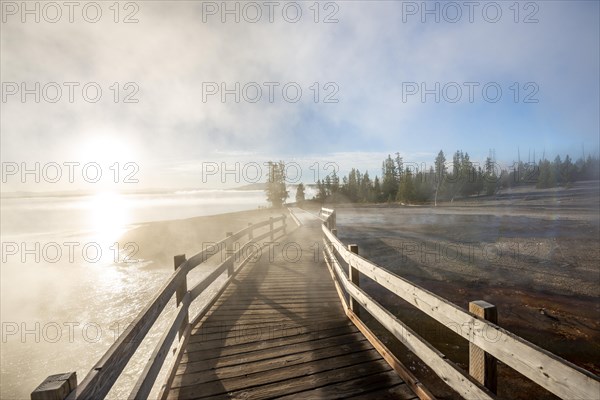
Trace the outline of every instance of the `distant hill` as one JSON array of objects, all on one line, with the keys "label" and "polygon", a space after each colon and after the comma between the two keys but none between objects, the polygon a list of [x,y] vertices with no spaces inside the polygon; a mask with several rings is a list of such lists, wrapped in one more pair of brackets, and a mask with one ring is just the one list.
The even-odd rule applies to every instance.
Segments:
[{"label": "distant hill", "polygon": [[245,185],[235,188],[237,190],[266,190],[267,186],[267,183],[265,182],[260,182],[258,183],[254,183]]},{"label": "distant hill", "polygon": [[[254,183],[245,185],[238,187],[235,188],[235,190],[266,190],[267,186],[267,182],[260,182],[258,183]],[[304,184],[306,188],[316,188],[316,184]],[[297,184],[287,184],[288,188],[293,188],[297,187]]]}]

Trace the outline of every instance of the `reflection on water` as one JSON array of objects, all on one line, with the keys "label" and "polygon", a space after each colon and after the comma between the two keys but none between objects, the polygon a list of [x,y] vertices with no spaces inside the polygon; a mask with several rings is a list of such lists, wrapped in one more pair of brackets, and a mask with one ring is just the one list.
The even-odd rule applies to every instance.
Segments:
[{"label": "reflection on water", "polygon": [[[0,398],[28,398],[31,391],[48,375],[75,370],[80,381],[156,292],[172,271],[144,268],[143,264],[116,264],[114,245],[121,234],[133,224],[142,222],[183,218],[252,209],[265,205],[264,191],[194,191],[174,193],[121,194],[110,192],[87,195],[18,197],[4,195],[1,200],[2,214],[0,225],[3,245],[0,275],[1,317],[2,325]],[[147,348],[139,359],[132,359],[131,368],[139,370],[145,362],[145,357],[152,349],[147,342],[141,344]],[[119,382],[111,397],[120,398],[128,395],[127,387],[133,382]],[[151,339],[158,339],[162,333],[160,324],[148,334]],[[18,251],[14,254],[5,251],[5,243],[13,243]],[[23,256],[23,249],[33,250]],[[132,373],[124,373],[132,380]]]},{"label": "reflection on water", "polygon": [[[160,192],[154,193],[128,194],[105,193],[92,195],[86,194],[44,196],[40,195],[24,197],[10,196],[3,195],[0,201],[2,209],[2,217],[0,221],[0,227],[3,236],[9,235],[14,236],[22,234],[29,237],[45,234],[69,234],[93,231],[94,220],[90,218],[91,205],[97,205],[105,210],[104,215],[110,217],[110,206],[117,206],[127,214],[122,217],[132,223],[178,219],[252,209],[267,205],[263,191],[227,190],[196,190],[194,191]],[[108,207],[104,207],[102,199],[108,200]]]}]

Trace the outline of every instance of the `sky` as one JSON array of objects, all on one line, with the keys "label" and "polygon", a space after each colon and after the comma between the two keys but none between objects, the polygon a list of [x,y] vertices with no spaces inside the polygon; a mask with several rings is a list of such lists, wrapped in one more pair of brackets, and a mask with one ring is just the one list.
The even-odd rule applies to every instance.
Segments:
[{"label": "sky", "polygon": [[61,3],[3,2],[0,37],[2,192],[68,190],[233,187],[266,179],[266,161],[285,160],[299,181],[311,183],[335,169],[343,175],[352,167],[379,175],[382,159],[398,151],[405,161],[429,167],[440,149],[450,158],[457,149],[468,152],[474,161],[483,162],[493,148],[498,164],[509,166],[520,156],[523,161],[568,154],[573,158],[599,153],[600,65],[599,1],[477,2],[337,1],[259,2],[140,1],[115,3],[111,1],[79,2],[72,8]]}]

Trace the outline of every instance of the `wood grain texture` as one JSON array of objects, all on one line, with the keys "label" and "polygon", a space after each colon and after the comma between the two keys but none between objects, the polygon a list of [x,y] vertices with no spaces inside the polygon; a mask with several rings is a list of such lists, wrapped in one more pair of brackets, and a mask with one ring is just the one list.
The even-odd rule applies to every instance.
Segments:
[{"label": "wood grain texture", "polygon": [[348,280],[343,273],[339,264],[328,247],[324,247],[328,254],[328,258],[332,263],[342,287],[369,313],[378,321],[405,346],[428,365],[434,372],[459,394],[465,398],[470,399],[491,400],[495,397],[484,388],[480,388],[473,379],[466,374],[440,352],[423,339],[410,328],[375,301],[367,294]]},{"label": "wood grain texture", "polygon": [[[496,359],[472,343],[469,343],[469,374],[493,393],[497,393],[497,363]],[[491,304],[481,300],[479,301],[473,301],[469,303],[469,312],[479,317],[496,324],[497,322],[497,308]]]},{"label": "wood grain texture", "polygon": [[[170,399],[195,398],[269,398],[287,396],[298,398],[343,398],[376,392],[385,393],[385,398],[410,399],[417,397],[382,357],[349,320],[337,296],[335,285],[324,262],[314,256],[314,245],[321,240],[320,220],[305,223],[279,242],[274,252],[263,251],[260,259],[249,263],[236,277],[193,329],[170,386],[164,396]],[[299,256],[291,250],[287,255],[280,250],[288,243],[303,250]]]}]

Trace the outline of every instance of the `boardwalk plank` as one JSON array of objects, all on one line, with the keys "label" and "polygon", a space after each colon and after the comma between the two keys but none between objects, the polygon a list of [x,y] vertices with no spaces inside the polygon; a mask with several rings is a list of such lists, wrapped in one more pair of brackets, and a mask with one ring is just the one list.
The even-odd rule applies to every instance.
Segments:
[{"label": "boardwalk plank", "polygon": [[374,399],[381,400],[389,400],[396,399],[411,400],[415,400],[420,399],[414,393],[408,385],[404,383],[401,383],[388,388],[379,389],[371,392],[365,393],[355,396],[347,397],[354,400],[370,400]]},{"label": "boardwalk plank", "polygon": [[282,360],[286,357],[292,355],[300,355],[303,353],[314,351],[315,353],[314,357],[317,357],[317,350],[328,349],[337,354],[353,350],[356,346],[356,351],[361,350],[368,349],[364,341],[360,334],[350,334],[325,339],[308,342],[298,343],[293,346],[285,345],[247,352],[242,354],[237,353],[227,356],[222,355],[217,358],[207,359],[204,354],[191,353],[186,361],[181,364],[178,373],[184,374],[248,363],[269,359],[279,358]]},{"label": "boardwalk plank", "polygon": [[345,315],[327,268],[322,260],[314,261],[314,240],[321,236],[319,222],[312,220],[281,241],[280,245],[293,242],[299,244],[304,251],[299,261],[291,263],[275,251],[275,258],[270,260],[265,251],[259,261],[248,264],[236,277],[199,323],[195,326],[177,367],[171,386],[166,393],[169,399],[213,398],[258,399],[286,396],[306,399],[329,398],[343,398],[376,394],[378,398],[414,399],[415,395]]},{"label": "boardwalk plank", "polygon": [[[268,383],[275,377],[278,369],[284,367],[298,366],[332,358],[344,355],[348,353],[357,354],[364,351],[369,351],[363,342],[352,341],[348,343],[331,346],[323,348],[305,349],[305,351],[288,354],[285,349],[277,349],[280,351],[271,351],[266,354],[260,354],[252,353],[252,356],[240,357],[236,360],[228,359],[230,365],[223,365],[218,361],[214,367],[211,362],[187,364],[184,368],[183,373],[176,376],[172,387],[178,387],[185,384],[194,385],[217,380],[242,377],[246,380],[251,371],[265,372],[270,371],[275,371],[275,375],[268,377]],[[254,360],[255,356],[262,356],[267,358]],[[285,377],[289,376],[290,372],[286,370]],[[194,371],[195,367],[200,368],[200,371]]]},{"label": "boardwalk plank", "polygon": [[[304,399],[303,395],[308,391],[325,386],[329,386],[333,389],[339,387],[343,389],[347,382],[359,377],[370,379],[380,377],[385,382],[386,372],[382,363],[378,361],[371,361],[369,362],[337,368],[306,376],[293,378],[288,380],[250,388],[234,392],[227,393],[216,398],[245,399],[260,399],[278,397],[287,395],[296,398]],[[361,390],[360,385],[356,389]]]},{"label": "boardwalk plank", "polygon": [[281,337],[242,343],[227,343],[222,347],[216,348],[209,342],[197,343],[188,347],[185,354],[183,355],[182,362],[190,357],[189,353],[197,352],[201,352],[206,360],[207,359],[223,356],[227,356],[231,354],[240,354],[248,352],[257,351],[267,348],[281,346],[293,346],[299,343],[308,342],[323,337],[333,337],[341,334],[344,335],[358,331],[349,327],[343,327],[324,330],[316,334],[312,332]]},{"label": "boardwalk plank", "polygon": [[[338,357],[287,367],[283,367],[275,370],[259,371],[232,378],[216,380],[201,384],[197,384],[193,376],[186,380],[186,374],[179,387],[173,387],[172,394],[177,393],[178,398],[199,398],[240,391],[259,394],[266,391],[271,395],[274,391],[279,395],[309,389],[330,383],[329,376],[336,376],[334,382],[340,382],[370,373],[379,372],[386,372],[392,369],[381,361],[379,354],[374,350],[348,354]],[[302,378],[297,382],[291,378]],[[319,374],[328,371],[332,374]],[[290,385],[296,389],[290,390]],[[273,383],[275,387],[269,388]]]},{"label": "boardwalk plank", "polygon": [[385,373],[381,373],[365,376],[350,380],[334,385],[329,385],[295,394],[281,397],[280,399],[293,399],[302,398],[303,400],[320,399],[333,399],[360,398],[381,400],[387,394],[394,396],[393,399],[398,399],[409,400],[415,397],[414,393],[408,387],[393,371]]},{"label": "boardwalk plank", "polygon": [[[338,322],[323,321],[325,322],[310,322],[306,324],[294,324],[286,322],[280,323],[276,322],[267,324],[254,324],[250,326],[246,325],[221,325],[202,327],[195,331],[193,335],[190,339],[190,345],[205,342],[211,342],[208,346],[217,347],[266,340],[282,337],[301,334],[309,334],[318,335],[320,331],[332,328],[338,328],[348,324]],[[214,341],[220,341],[223,343],[218,343]]]}]

